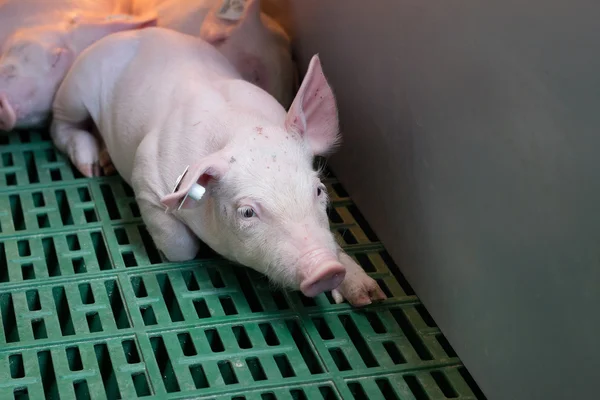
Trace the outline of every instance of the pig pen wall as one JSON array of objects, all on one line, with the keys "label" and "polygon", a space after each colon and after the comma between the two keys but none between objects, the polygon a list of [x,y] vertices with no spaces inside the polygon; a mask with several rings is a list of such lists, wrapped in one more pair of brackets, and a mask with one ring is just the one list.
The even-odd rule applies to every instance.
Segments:
[{"label": "pig pen wall", "polygon": [[302,75],[312,55],[318,52],[338,99],[344,144],[330,164],[376,231],[489,399],[578,399],[598,397],[597,379],[600,368],[600,349],[597,338],[600,327],[600,161],[600,82],[599,2],[590,0],[497,1],[347,0],[271,0],[271,6],[291,28]]}]

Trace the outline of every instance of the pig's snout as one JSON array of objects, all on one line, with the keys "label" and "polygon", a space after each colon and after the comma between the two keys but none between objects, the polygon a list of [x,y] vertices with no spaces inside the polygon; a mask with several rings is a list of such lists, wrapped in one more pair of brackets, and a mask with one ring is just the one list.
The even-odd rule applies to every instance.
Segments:
[{"label": "pig's snout", "polygon": [[300,258],[298,266],[300,278],[300,289],[303,294],[308,297],[314,297],[326,291],[330,291],[338,287],[345,278],[346,271],[344,267],[333,254],[322,254],[319,250],[306,255]]},{"label": "pig's snout", "polygon": [[13,129],[16,123],[16,115],[15,111],[11,105],[7,98],[5,94],[0,94],[0,130],[9,131]]},{"label": "pig's snout", "polygon": [[337,288],[341,284],[345,277],[346,272],[344,267],[338,262],[334,263],[328,264],[320,268],[313,274],[300,283],[300,289],[303,294],[308,297],[314,297],[326,291],[330,291]]}]

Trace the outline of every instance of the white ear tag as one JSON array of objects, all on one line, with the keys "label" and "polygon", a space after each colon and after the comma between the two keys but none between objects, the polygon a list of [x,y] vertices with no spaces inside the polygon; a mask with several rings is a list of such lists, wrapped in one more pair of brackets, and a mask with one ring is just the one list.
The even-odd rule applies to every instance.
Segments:
[{"label": "white ear tag", "polygon": [[242,18],[245,7],[245,0],[224,0],[221,7],[217,14],[221,19],[232,21],[236,21]]},{"label": "white ear tag", "polygon": [[[177,210],[180,210],[182,206],[188,197],[198,201],[202,198],[206,190],[207,189],[196,183],[192,185],[192,186],[188,192],[179,204]],[[179,175],[174,186],[171,193],[173,193],[178,189],[181,182],[183,178],[187,173],[189,169],[189,164],[185,169],[183,173]],[[168,212],[167,208],[164,212]]]},{"label": "white ear tag", "polygon": [[184,204],[188,197],[189,197],[197,201],[201,199],[205,192],[205,188],[200,185],[196,183],[192,185],[192,186],[186,195],[180,203],[178,210],[180,210],[183,204]]},{"label": "white ear tag", "polygon": [[194,184],[188,193],[188,196],[197,201],[201,199],[204,194],[206,190],[205,188],[198,184]]}]

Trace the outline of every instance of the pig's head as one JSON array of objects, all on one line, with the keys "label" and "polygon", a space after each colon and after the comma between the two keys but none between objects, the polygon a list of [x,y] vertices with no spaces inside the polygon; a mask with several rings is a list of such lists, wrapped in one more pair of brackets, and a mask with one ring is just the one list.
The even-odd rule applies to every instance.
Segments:
[{"label": "pig's head", "polygon": [[235,66],[244,79],[262,88],[272,95],[287,109],[293,100],[293,94],[296,89],[296,66],[292,59],[290,39],[284,29],[272,18],[261,12],[260,0],[247,0],[243,11],[237,19],[228,19],[220,14],[221,6],[220,1],[210,10],[202,24],[200,31],[200,37],[214,46]]},{"label": "pig's head", "polygon": [[[313,167],[314,156],[328,154],[338,142],[338,118],[334,95],[323,74],[318,56],[314,56],[298,93],[284,121],[278,126],[264,126],[250,119],[235,126],[232,141],[220,150],[207,155],[188,170],[177,191],[162,198],[161,202],[184,222],[206,243],[220,254],[265,274],[275,283],[300,290],[307,296],[311,297],[336,288],[345,277],[345,269],[338,257],[338,246],[330,229],[326,210],[328,201],[326,189]],[[199,200],[189,197],[190,190],[200,187],[206,190]]]},{"label": "pig's head", "polygon": [[115,32],[155,25],[157,18],[153,15],[139,17],[120,16],[94,17],[70,16],[58,24],[20,29],[8,38],[2,47],[2,54],[0,58],[0,130],[10,130],[16,128],[38,127],[46,123],[50,114],[52,101],[59,86],[79,53],[101,38]]}]

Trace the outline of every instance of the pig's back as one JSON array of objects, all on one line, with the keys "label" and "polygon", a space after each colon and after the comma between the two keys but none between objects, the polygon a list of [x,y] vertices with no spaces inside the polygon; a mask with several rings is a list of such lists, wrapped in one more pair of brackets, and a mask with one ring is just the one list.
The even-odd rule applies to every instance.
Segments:
[{"label": "pig's back", "polygon": [[121,175],[128,180],[133,169],[133,155],[143,139],[152,135],[158,146],[165,147],[180,142],[181,138],[188,135],[189,130],[200,117],[198,110],[209,112],[222,106],[226,101],[215,87],[215,82],[222,80],[241,79],[238,73],[222,54],[201,39],[162,28],[147,28],[134,32],[137,41],[135,54],[111,84],[112,90],[103,100],[99,127],[114,164]]}]

